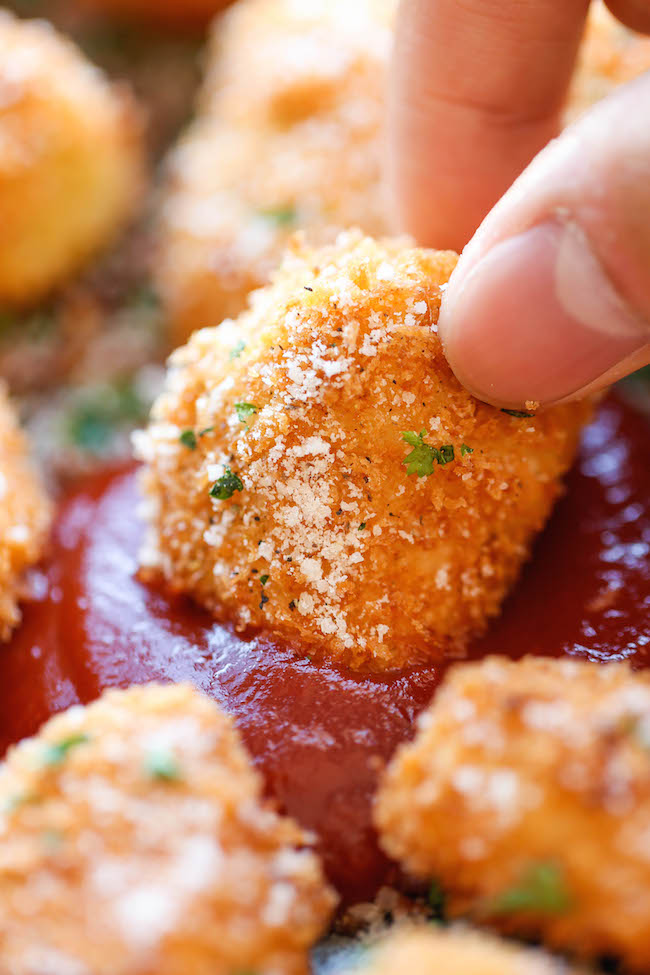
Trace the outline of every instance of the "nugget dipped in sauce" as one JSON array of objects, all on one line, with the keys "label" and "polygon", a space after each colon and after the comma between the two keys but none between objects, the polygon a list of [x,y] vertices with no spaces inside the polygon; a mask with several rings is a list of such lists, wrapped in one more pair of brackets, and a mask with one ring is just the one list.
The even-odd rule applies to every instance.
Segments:
[{"label": "nugget dipped in sauce", "polygon": [[38,560],[42,553],[50,522],[51,510],[49,502],[35,470],[30,461],[26,441],[20,430],[13,410],[7,398],[4,386],[0,385],[0,642],[8,639],[12,629],[20,620],[19,601],[25,587],[25,571]]},{"label": "nugget dipped in sauce", "polygon": [[456,262],[455,254],[413,249],[399,241],[380,243],[349,232],[334,247],[290,253],[271,286],[254,294],[251,308],[233,322],[197,332],[172,358],[167,388],[154,407],[149,429],[136,437],[137,454],[147,463],[143,483],[150,532],[142,562],[177,589],[191,594],[218,617],[233,620],[238,628],[260,627],[304,652],[352,666],[376,670],[439,659],[445,652],[462,650],[469,636],[482,630],[498,609],[560,491],[560,478],[571,462],[581,425],[591,411],[585,403],[564,406],[537,416],[509,415],[475,400],[453,377],[435,330],[442,289]]},{"label": "nugget dipped in sauce", "polygon": [[0,10],[0,210],[2,230],[0,237],[0,306],[35,303],[107,243],[131,215],[143,182],[143,159],[139,116],[125,91],[111,86],[72,43],[60,36],[45,21],[22,21]]},{"label": "nugget dipped in sauce", "polygon": [[391,24],[397,0],[311,0],[306,4],[287,0],[239,0],[215,25],[206,78],[199,101],[197,118],[169,160],[167,189],[161,210],[157,278],[176,342],[184,341],[193,329],[214,324],[242,310],[250,290],[266,283],[293,231],[304,228],[313,244],[332,242],[340,228],[359,225],[368,234],[384,234],[389,228],[380,174],[383,148],[384,82],[392,38]]},{"label": "nugget dipped in sauce", "polygon": [[353,967],[339,971],[336,975],[435,975],[570,975],[578,972],[562,960],[528,948],[495,938],[487,934],[459,926],[447,928],[420,925],[416,926],[403,926],[365,950],[360,961]]},{"label": "nugget dipped in sauce", "polygon": [[95,975],[168,975],[224,975],[253,971],[266,975],[307,975],[307,949],[320,936],[334,902],[313,852],[304,848],[305,837],[291,820],[278,816],[261,798],[261,784],[230,720],[213,703],[186,685],[153,686],[108,692],[87,708],[75,707],[49,721],[36,736],[11,749],[0,773],[0,792],[5,810],[0,817],[0,966],[14,975],[91,972]]},{"label": "nugget dipped in sauce", "polygon": [[506,932],[543,939],[547,944],[584,957],[613,956],[622,960],[624,971],[647,972],[650,967],[650,677],[646,672],[634,674],[626,664],[528,658],[515,662],[493,656],[476,665],[457,665],[448,675],[420,725],[415,741],[398,751],[380,787],[375,816],[385,850],[417,877],[433,877],[445,892],[447,911],[451,916],[465,915]]},{"label": "nugget dipped in sauce", "polygon": [[164,29],[197,30],[205,26],[216,13],[227,4],[230,0],[79,0],[80,5],[106,14],[113,18]]}]

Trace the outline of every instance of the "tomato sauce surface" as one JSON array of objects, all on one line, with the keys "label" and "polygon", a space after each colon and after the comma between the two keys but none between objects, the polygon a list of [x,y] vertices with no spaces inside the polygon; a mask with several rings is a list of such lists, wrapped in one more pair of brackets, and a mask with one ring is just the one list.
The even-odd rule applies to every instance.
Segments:
[{"label": "tomato sauce surface", "polygon": [[[328,873],[347,903],[373,896],[379,885],[396,881],[396,869],[380,853],[371,823],[371,801],[379,772],[398,744],[412,736],[415,718],[430,699],[445,667],[427,667],[371,678],[315,664],[259,636],[244,641],[188,602],[137,580],[137,554],[142,532],[137,516],[138,491],[133,467],[86,478],[61,502],[48,564],[36,577],[36,597],[25,607],[24,622],[8,646],[0,648],[0,748],[33,733],[51,714],[75,703],[92,701],[105,689],[154,680],[191,681],[231,713],[265,779],[268,791],[288,813],[316,833]],[[567,489],[500,617],[468,653],[474,659],[487,653],[576,655],[600,661],[628,658],[639,668],[650,663],[650,429],[646,418],[610,397],[584,435],[580,456],[567,481]]]}]

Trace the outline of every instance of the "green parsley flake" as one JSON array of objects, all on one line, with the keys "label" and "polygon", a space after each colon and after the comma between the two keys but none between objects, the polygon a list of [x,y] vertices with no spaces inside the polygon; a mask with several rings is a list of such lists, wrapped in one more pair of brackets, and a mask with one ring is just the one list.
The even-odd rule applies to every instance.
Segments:
[{"label": "green parsley flake", "polygon": [[405,458],[403,462],[407,467],[407,475],[417,474],[418,477],[428,476],[433,473],[434,463],[444,466],[455,459],[454,445],[449,444],[436,448],[424,443],[424,438],[428,434],[424,428],[419,434],[413,431],[402,432],[402,439],[408,444],[414,448]]},{"label": "green parsley flake", "polygon": [[150,751],[145,758],[144,767],[148,776],[158,781],[169,782],[177,782],[182,778],[180,765],[172,752],[167,749],[160,748]]},{"label": "green parsley flake", "polygon": [[506,409],[502,408],[501,412],[516,418],[530,418],[535,416],[535,414],[530,412],[524,411]]},{"label": "green parsley flake", "polygon": [[45,751],[43,758],[43,764],[52,767],[62,764],[71,750],[76,747],[89,741],[89,737],[84,733],[77,733],[63,739],[57,743],[47,745]]},{"label": "green parsley flake", "polygon": [[358,531],[362,531],[365,530],[366,526],[366,522],[362,522],[358,527]]},{"label": "green parsley flake", "polygon": [[262,586],[266,585],[270,578],[270,574],[264,574],[260,576],[260,582]]},{"label": "green parsley flake", "polygon": [[244,487],[241,478],[228,467],[226,467],[223,475],[215,481],[211,488],[209,493],[211,497],[222,501],[231,498],[235,491],[242,491]]},{"label": "green parsley flake", "polygon": [[237,358],[239,358],[242,353],[246,347],[246,343],[242,340],[241,340],[231,349],[229,357],[231,361]]},{"label": "green parsley flake", "polygon": [[179,440],[181,444],[191,450],[195,450],[198,444],[197,437],[194,431],[190,429],[187,429],[182,431],[179,437]]},{"label": "green parsley flake", "polygon": [[440,920],[444,919],[445,913],[445,895],[443,890],[438,881],[433,880],[429,888],[427,900],[433,916],[436,920]]},{"label": "green parsley flake", "polygon": [[258,411],[258,407],[252,403],[244,402],[236,402],[234,406],[239,422],[245,422],[247,418],[254,414]]},{"label": "green parsley flake", "polygon": [[260,216],[279,227],[287,227],[296,223],[297,219],[297,211],[295,207],[291,205],[285,205],[258,211]]},{"label": "green parsley flake", "polygon": [[531,865],[521,878],[519,883],[498,895],[491,906],[491,913],[504,914],[524,911],[549,914],[563,912],[571,905],[571,899],[567,890],[561,868],[557,864],[543,862]]},{"label": "green parsley flake", "polygon": [[460,448],[461,456],[464,456],[468,454],[472,454],[474,450],[474,448],[470,447],[467,445],[463,443]]}]

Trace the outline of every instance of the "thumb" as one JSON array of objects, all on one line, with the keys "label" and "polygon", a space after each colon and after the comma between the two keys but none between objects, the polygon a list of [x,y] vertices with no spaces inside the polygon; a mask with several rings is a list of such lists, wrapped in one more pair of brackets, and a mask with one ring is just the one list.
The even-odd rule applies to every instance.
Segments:
[{"label": "thumb", "polygon": [[599,104],[548,146],[535,159],[492,210],[465,249],[450,280],[441,308],[439,329],[451,367],[461,382],[478,397],[500,406],[520,407],[528,401],[547,405],[595,391],[650,362],[650,72]]}]

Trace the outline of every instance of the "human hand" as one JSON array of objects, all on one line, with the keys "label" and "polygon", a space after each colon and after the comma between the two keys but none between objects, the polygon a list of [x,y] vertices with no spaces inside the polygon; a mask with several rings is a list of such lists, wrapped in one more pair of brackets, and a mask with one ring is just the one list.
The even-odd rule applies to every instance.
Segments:
[{"label": "human hand", "polygon": [[[650,72],[596,106],[529,162],[559,130],[561,113],[587,11],[588,0],[403,0],[400,10],[390,107],[391,177],[401,225],[426,245],[461,248],[482,220],[451,279],[441,309],[439,328],[450,363],[459,379],[480,398],[506,407],[521,407],[527,400],[547,405],[597,389],[650,362]],[[629,26],[650,31],[650,0],[610,0],[610,9]]]}]

